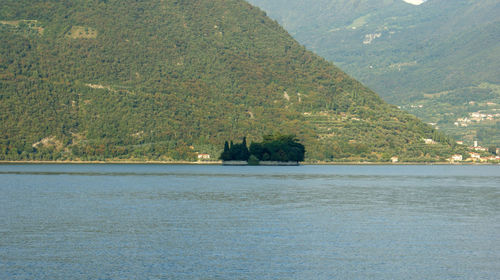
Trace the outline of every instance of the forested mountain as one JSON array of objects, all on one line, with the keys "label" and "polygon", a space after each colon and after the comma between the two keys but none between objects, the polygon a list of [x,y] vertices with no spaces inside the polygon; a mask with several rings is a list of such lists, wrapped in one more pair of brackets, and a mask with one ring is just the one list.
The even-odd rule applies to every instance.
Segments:
[{"label": "forested mountain", "polygon": [[[295,134],[306,147],[306,160],[387,160],[392,156],[399,156],[401,160],[442,160],[454,151],[450,140],[412,116],[384,102],[374,93],[327,61],[307,50],[261,10],[239,0],[142,0],[3,0],[0,12],[0,160],[93,160],[116,159],[163,160],[195,159],[196,153],[210,153],[213,158],[218,156],[225,140],[247,138],[250,144],[264,135],[276,132]],[[433,145],[424,144],[424,138],[433,138],[437,143]]]},{"label": "forested mountain", "polygon": [[[387,101],[400,106],[430,123],[435,123],[443,130],[461,140],[471,142],[478,139],[485,144],[500,144],[500,90],[500,17],[500,0],[429,0],[419,5],[412,5],[400,0],[317,0],[313,1],[291,0],[249,0],[262,8],[280,23],[303,45],[331,61],[378,93]],[[461,124],[464,118],[471,120],[466,126]],[[487,116],[481,119],[473,118],[473,114]]]}]

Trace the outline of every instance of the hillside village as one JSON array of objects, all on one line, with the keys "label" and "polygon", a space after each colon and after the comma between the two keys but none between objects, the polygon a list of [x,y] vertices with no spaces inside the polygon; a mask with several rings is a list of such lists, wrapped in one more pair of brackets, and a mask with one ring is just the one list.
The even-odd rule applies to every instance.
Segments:
[{"label": "hillside village", "polygon": [[488,112],[480,111],[469,113],[469,117],[458,118],[454,124],[457,127],[468,127],[470,124],[475,123],[479,123],[487,121],[493,121],[500,120],[500,113],[495,113],[500,111],[500,109],[494,109],[490,111],[492,111],[493,112]]},{"label": "hillside village", "polygon": [[[465,155],[461,154],[456,154],[447,160],[452,163],[462,162],[485,163],[500,163],[500,148],[494,147],[489,148],[483,147],[478,144],[478,141],[474,141],[473,146],[467,147],[468,151]],[[457,141],[457,145],[463,145],[463,141]]]}]

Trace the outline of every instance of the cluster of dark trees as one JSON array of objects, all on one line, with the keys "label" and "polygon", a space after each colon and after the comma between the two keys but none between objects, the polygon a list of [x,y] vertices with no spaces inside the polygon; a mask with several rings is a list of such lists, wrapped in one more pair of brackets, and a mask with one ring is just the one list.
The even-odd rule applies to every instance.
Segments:
[{"label": "cluster of dark trees", "polygon": [[282,135],[280,134],[276,135],[265,135],[262,142],[253,142],[248,149],[245,137],[242,142],[236,144],[225,142],[224,150],[219,158],[225,161],[229,161],[233,160],[240,161],[275,161],[284,162],[293,161],[297,162],[304,161],[305,149],[304,145],[302,145],[294,135]]}]

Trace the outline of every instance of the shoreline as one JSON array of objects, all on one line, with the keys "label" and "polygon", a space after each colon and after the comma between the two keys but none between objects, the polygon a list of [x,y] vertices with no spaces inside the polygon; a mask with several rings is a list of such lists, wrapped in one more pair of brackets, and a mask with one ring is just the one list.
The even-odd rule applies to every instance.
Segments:
[{"label": "shoreline", "polygon": [[[71,160],[73,161],[0,161],[0,165],[17,164],[89,164],[126,164],[149,165],[147,164],[156,165],[213,165],[230,166],[228,165],[223,165],[223,161],[133,161],[129,160],[119,161],[77,161]],[[396,163],[388,162],[301,162],[299,165],[311,166],[316,165],[384,165],[395,165],[393,166],[402,165],[499,165],[500,163],[488,162],[452,162],[454,163],[446,162],[400,162]],[[260,165],[264,167],[268,165]]]},{"label": "shoreline", "polygon": [[124,161],[0,161],[0,165],[3,164],[131,164],[146,165],[151,164],[151,165],[155,164],[162,165],[220,165],[223,163],[219,161],[212,161],[214,162],[206,161],[198,161],[194,162],[190,161],[133,161],[128,160]]}]

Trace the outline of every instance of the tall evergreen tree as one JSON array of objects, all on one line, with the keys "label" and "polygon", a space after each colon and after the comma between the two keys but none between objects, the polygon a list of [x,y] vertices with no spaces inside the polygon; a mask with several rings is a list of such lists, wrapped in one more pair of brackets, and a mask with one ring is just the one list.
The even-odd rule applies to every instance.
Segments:
[{"label": "tall evergreen tree", "polygon": [[228,143],[226,140],[224,146],[224,151],[221,153],[220,158],[220,159],[224,161],[231,160],[230,148]]}]

